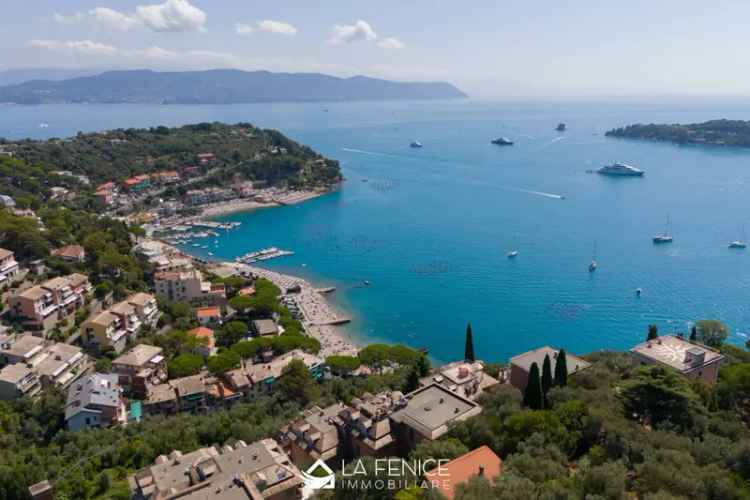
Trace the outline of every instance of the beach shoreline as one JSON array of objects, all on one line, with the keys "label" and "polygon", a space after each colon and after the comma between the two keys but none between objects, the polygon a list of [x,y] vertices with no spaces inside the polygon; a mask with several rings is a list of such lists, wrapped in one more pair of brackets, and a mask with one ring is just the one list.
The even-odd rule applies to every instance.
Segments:
[{"label": "beach shoreline", "polygon": [[[302,316],[301,321],[307,334],[317,339],[321,345],[320,356],[324,358],[333,355],[343,355],[356,356],[359,349],[354,340],[344,332],[340,325],[349,322],[350,318],[337,309],[325,296],[322,292],[306,279],[254,266],[235,262],[220,261],[209,264],[209,270],[220,275],[243,273],[249,273],[255,276],[267,279],[280,288],[285,296],[294,300],[298,307]],[[294,293],[287,293],[287,290],[299,287],[299,291]],[[227,269],[232,269],[228,274]]]},{"label": "beach shoreline", "polygon": [[292,191],[283,193],[277,196],[274,196],[267,201],[259,201],[252,199],[238,199],[206,205],[201,208],[201,212],[198,218],[214,218],[232,214],[256,210],[257,209],[278,207],[297,204],[334,192],[334,190],[326,190],[324,191]]}]

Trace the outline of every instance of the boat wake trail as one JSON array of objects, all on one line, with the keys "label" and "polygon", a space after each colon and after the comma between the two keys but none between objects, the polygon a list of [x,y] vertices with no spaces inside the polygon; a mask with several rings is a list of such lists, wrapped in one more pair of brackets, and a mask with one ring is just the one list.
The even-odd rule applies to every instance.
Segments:
[{"label": "boat wake trail", "polygon": [[552,193],[549,193],[531,190],[515,187],[505,187],[505,189],[512,191],[524,193],[554,199],[564,200],[565,196]]},{"label": "boat wake trail", "polygon": [[542,145],[539,149],[539,151],[540,151],[549,147],[556,143],[565,139],[565,137],[558,137],[553,139]]},{"label": "boat wake trail", "polygon": [[342,152],[343,151],[373,156],[387,157],[394,158],[399,158],[399,156],[390,154],[363,150],[351,148],[341,148]]}]

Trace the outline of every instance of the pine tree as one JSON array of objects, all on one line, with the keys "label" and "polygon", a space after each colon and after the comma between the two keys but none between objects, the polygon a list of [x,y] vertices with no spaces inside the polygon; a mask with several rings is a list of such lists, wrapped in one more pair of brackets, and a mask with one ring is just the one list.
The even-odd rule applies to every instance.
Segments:
[{"label": "pine tree", "polygon": [[648,341],[655,340],[658,336],[658,330],[656,325],[652,324],[648,326],[648,332],[647,339]]},{"label": "pine tree", "polygon": [[466,329],[465,346],[465,361],[475,362],[475,356],[473,342],[473,337],[472,328],[469,322]]},{"label": "pine tree", "polygon": [[541,384],[543,393],[545,396],[553,384],[552,370],[551,365],[551,361],[549,355],[545,355],[543,363],[541,379]]},{"label": "pine tree", "polygon": [[408,393],[412,392],[418,388],[420,379],[419,373],[417,368],[415,365],[410,371],[408,375],[404,389],[403,393]]},{"label": "pine tree", "polygon": [[535,362],[531,364],[528,381],[524,394],[524,405],[531,409],[538,410],[543,409],[543,395],[538,364]]},{"label": "pine tree", "polygon": [[558,386],[563,387],[567,385],[567,378],[568,372],[566,354],[564,349],[560,349],[556,360],[554,374],[554,385]]}]

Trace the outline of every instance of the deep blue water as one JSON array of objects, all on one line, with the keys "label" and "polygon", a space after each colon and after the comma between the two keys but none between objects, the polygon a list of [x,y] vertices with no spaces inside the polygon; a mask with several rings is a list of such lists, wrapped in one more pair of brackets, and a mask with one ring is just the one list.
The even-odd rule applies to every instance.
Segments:
[{"label": "deep blue water", "polygon": [[[502,360],[518,352],[546,343],[582,353],[603,348],[626,348],[643,339],[649,323],[656,323],[662,331],[686,331],[695,318],[720,318],[731,326],[733,342],[743,342],[750,329],[749,297],[750,251],[729,251],[726,243],[741,236],[750,203],[750,149],[691,147],[604,138],[606,129],[635,122],[687,122],[716,118],[750,118],[750,101],[683,101],[564,102],[431,102],[320,104],[269,104],[222,106],[74,106],[0,107],[0,137],[66,136],[81,130],[211,121],[246,121],[277,129],[341,162],[347,180],[341,191],[300,205],[233,215],[225,219],[242,221],[242,228],[222,236],[215,257],[228,258],[269,245],[294,250],[295,256],[268,262],[269,266],[339,287],[334,298],[356,318],[349,331],[364,337],[428,347],[435,358],[443,361],[462,355],[464,327],[471,320],[478,354],[487,360]],[[648,172],[643,179],[612,179],[585,172],[616,160],[635,164]],[[671,214],[674,244],[654,247],[650,238],[663,229],[667,213]],[[494,147],[488,141],[503,134],[517,142],[513,147]],[[592,275],[586,270],[595,246],[599,269]],[[505,257],[512,247],[521,252],[515,261]],[[553,129],[562,120],[569,130],[561,134]],[[422,150],[408,148],[413,139],[425,144]]]}]

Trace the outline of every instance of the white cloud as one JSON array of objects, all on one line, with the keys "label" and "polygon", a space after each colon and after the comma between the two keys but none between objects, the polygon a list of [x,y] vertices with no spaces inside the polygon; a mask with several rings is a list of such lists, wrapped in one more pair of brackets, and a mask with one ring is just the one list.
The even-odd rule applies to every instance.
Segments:
[{"label": "white cloud", "polygon": [[377,39],[377,35],[370,25],[370,24],[363,20],[357,20],[354,24],[350,25],[343,24],[338,24],[333,27],[333,33],[328,42],[335,45],[346,44],[361,41],[372,41]]},{"label": "white cloud", "polygon": [[289,35],[293,35],[297,34],[298,30],[295,26],[285,22],[270,20],[263,20],[258,23],[258,28],[262,31],[278,34]]},{"label": "white cloud", "polygon": [[136,15],[146,26],[155,31],[162,32],[174,32],[204,30],[207,16],[205,12],[192,5],[186,0],[166,0],[164,3],[151,5],[139,6],[136,9]]},{"label": "white cloud", "polygon": [[89,40],[67,41],[63,41],[39,39],[35,39],[28,42],[28,45],[35,48],[44,49],[52,52],[73,55],[77,55],[100,56],[105,55],[109,56],[118,54],[118,48]]},{"label": "white cloud", "polygon": [[97,7],[89,11],[89,15],[93,17],[95,21],[103,27],[108,29],[122,31],[128,31],[141,23],[136,17],[127,15],[115,10],[105,7]]},{"label": "white cloud", "polygon": [[72,24],[77,23],[81,21],[85,18],[85,14],[82,12],[77,12],[67,16],[57,13],[53,13],[53,20],[58,24]]},{"label": "white cloud", "polygon": [[404,48],[405,44],[398,39],[393,37],[389,37],[383,39],[378,42],[378,46],[382,48],[389,49],[399,49]]},{"label": "white cloud", "polygon": [[154,31],[167,32],[204,31],[207,17],[205,12],[190,4],[188,0],[165,0],[162,4],[143,5],[136,7],[136,11],[131,14],[125,13],[106,7],[97,7],[85,13],[81,12],[66,16],[55,12],[52,19],[59,24],[70,24],[82,22],[88,19],[92,20],[98,25],[108,30],[128,31],[137,26],[144,26]]},{"label": "white cloud", "polygon": [[242,23],[236,23],[235,26],[235,31],[237,35],[244,36],[249,36],[253,34],[254,30],[254,29],[251,25]]}]

